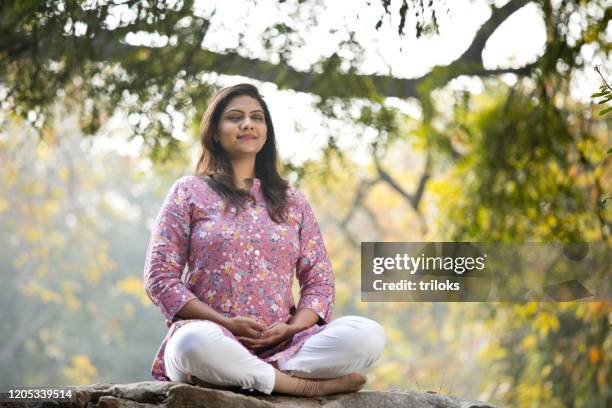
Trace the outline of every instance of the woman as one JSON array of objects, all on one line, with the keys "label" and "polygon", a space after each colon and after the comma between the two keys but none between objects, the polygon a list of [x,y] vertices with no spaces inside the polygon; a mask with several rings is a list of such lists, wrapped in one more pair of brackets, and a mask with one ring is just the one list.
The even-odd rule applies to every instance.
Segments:
[{"label": "woman", "polygon": [[[385,340],[383,328],[372,320],[356,316],[347,316],[331,321],[334,286],[332,271],[316,219],[303,194],[292,187],[279,175],[275,136],[269,110],[255,87],[246,83],[222,89],[210,102],[201,122],[201,142],[203,150],[194,175],[180,178],[171,188],[156,220],[145,262],[145,289],[151,300],[161,309],[170,327],[153,363],[152,372],[155,379],[254,389],[266,394],[274,392],[299,396],[317,396],[360,390],[366,378],[357,372],[373,363],[383,351]],[[292,294],[293,273],[300,283],[300,301],[295,307]],[[180,277],[186,264],[185,277]]]}]

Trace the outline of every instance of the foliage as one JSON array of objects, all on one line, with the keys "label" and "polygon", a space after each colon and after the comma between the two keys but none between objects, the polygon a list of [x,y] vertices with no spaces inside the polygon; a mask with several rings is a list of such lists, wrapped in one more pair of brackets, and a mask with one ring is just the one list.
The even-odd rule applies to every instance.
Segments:
[{"label": "foliage", "polygon": [[[458,108],[458,115],[463,118],[457,121],[456,142],[469,152],[462,157],[453,170],[453,178],[470,181],[461,186],[461,199],[453,203],[450,215],[452,219],[466,215],[466,222],[447,226],[455,230],[449,234],[452,239],[466,239],[490,241],[585,241],[608,239],[610,232],[610,210],[597,200],[609,184],[605,169],[600,165],[608,159],[601,152],[606,143],[606,129],[589,131],[579,118],[581,107],[562,111],[542,101],[520,86],[508,90],[488,91],[486,97],[470,105],[471,114],[466,114],[463,107]],[[573,114],[572,120],[565,119]]]},{"label": "foliage", "polygon": [[[408,12],[411,11],[416,21],[415,26],[416,37],[419,38],[425,34],[434,33],[439,34],[439,25],[437,17],[438,10],[442,2],[438,1],[434,7],[434,0],[429,0],[426,5],[423,0],[413,1],[402,0],[398,13],[400,19],[397,30],[399,35],[404,35],[404,31]],[[384,9],[384,14],[378,21],[376,25],[377,31],[383,24],[383,20],[385,16],[391,16],[395,15],[390,11],[391,0],[382,0],[381,2]]]},{"label": "foliage", "polygon": [[0,252],[0,265],[4,284],[0,287],[1,312],[4,330],[0,331],[0,365],[11,368],[0,372],[0,383],[8,386],[74,384],[114,379],[121,381],[137,381],[146,375],[164,328],[163,319],[145,298],[142,283],[142,267],[149,235],[147,222],[155,213],[173,175],[155,178],[138,168],[135,160],[112,153],[94,153],[101,145],[83,141],[77,130],[78,107],[64,105],[63,121],[54,121],[40,142],[33,128],[13,117],[4,119],[0,134],[0,243],[5,250]]},{"label": "foliage", "polygon": [[[513,0],[499,7],[491,0],[491,16],[478,31],[468,49],[449,66],[437,68],[420,78],[406,79],[385,75],[370,75],[359,72],[365,50],[351,27],[341,27],[344,31],[337,50],[313,63],[309,71],[298,71],[290,65],[304,43],[303,34],[316,26],[322,6],[320,0],[279,2],[278,9],[283,21],[273,21],[261,34],[262,56],[241,49],[245,43],[244,35],[238,37],[238,45],[221,51],[203,48],[211,26],[215,21],[214,10],[197,8],[192,1],[125,2],[113,0],[94,3],[76,0],[62,1],[4,1],[0,6],[0,98],[3,109],[16,112],[41,129],[47,121],[49,105],[58,94],[71,96],[83,103],[82,128],[86,134],[93,134],[103,121],[117,109],[130,111],[129,122],[133,135],[143,137],[145,152],[158,161],[168,160],[179,144],[177,138],[184,128],[176,113],[185,115],[188,127],[217,85],[210,73],[245,76],[256,80],[273,82],[280,88],[311,93],[321,98],[315,102],[320,107],[342,98],[355,101],[357,97],[375,101],[384,110],[383,97],[418,98],[425,108],[431,91],[462,75],[486,76],[507,73],[529,75],[537,65],[491,69],[484,68],[482,54],[487,41],[509,16],[530,2],[526,0]],[[547,26],[548,39],[545,52],[541,59],[543,68],[548,72],[560,62],[570,67],[579,66],[577,56],[583,45],[599,42],[611,12],[604,7],[605,1],[591,1],[587,8],[580,0],[568,1],[554,7],[546,0],[534,1],[542,10]],[[449,4],[443,1],[403,0],[398,8],[385,1],[367,2],[370,11],[390,18],[394,26],[399,15],[398,30],[401,36],[410,15],[415,18],[417,35],[437,31],[440,10]],[[580,15],[584,29],[579,40],[574,39],[567,27],[570,15]],[[329,138],[329,146],[333,149],[333,139]]]},{"label": "foliage", "polygon": [[[611,188],[609,156],[603,153],[609,142],[609,130],[603,121],[600,126],[592,125],[586,114],[588,108],[576,103],[558,104],[540,96],[545,83],[535,86],[525,81],[509,89],[496,83],[495,89],[486,89],[480,97],[472,96],[456,105],[450,126],[453,145],[464,153],[455,166],[449,169],[446,177],[435,181],[432,190],[438,197],[442,212],[452,221],[441,222],[443,238],[454,241],[499,242],[571,242],[610,241],[612,210],[600,197]],[[610,328],[612,313],[609,303],[570,303],[487,304],[482,306],[488,331],[498,335],[488,342],[479,357],[491,362],[493,375],[483,382],[487,395],[496,396],[506,406],[606,406],[610,400],[609,390],[611,343]]]},{"label": "foliage", "polygon": [[[82,103],[81,126],[85,134],[93,135],[117,107],[129,112],[129,123],[132,127],[134,137],[141,136],[146,149],[153,158],[162,161],[177,151],[178,143],[176,136],[176,112],[188,112],[191,106],[203,106],[210,94],[212,88],[201,79],[202,72],[189,62],[197,51],[208,28],[208,23],[204,18],[192,15],[192,1],[158,1],[154,2],[140,1],[127,4],[122,1],[104,1],[100,2],[70,1],[8,1],[0,3],[0,83],[1,107],[7,111],[13,111],[27,119],[36,127],[43,129],[48,122],[49,109],[58,95],[64,95]],[[167,44],[177,43],[181,45],[180,51],[170,47],[152,47],[130,50],[124,41],[125,37],[138,32],[156,33]]]},{"label": "foliage", "polygon": [[[599,92],[595,93],[590,96],[593,98],[602,98],[596,104],[600,105],[609,103],[612,99],[612,87],[610,86],[601,72],[600,66],[595,66],[595,70],[600,76],[603,82],[599,89]],[[612,107],[605,107],[605,104],[603,109],[599,111],[599,115],[603,116],[608,114],[612,111]]]}]

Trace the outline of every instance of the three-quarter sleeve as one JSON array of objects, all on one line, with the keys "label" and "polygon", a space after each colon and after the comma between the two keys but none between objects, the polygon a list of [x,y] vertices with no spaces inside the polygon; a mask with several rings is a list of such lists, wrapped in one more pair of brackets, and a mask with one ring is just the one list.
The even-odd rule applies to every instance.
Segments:
[{"label": "three-quarter sleeve", "polygon": [[312,309],[325,323],[330,322],[335,292],[334,287],[334,280],[332,268],[319,227],[311,207],[300,192],[300,206],[302,210],[302,220],[299,231],[300,253],[297,262],[296,275],[300,285],[300,298],[297,309]]},{"label": "three-quarter sleeve", "polygon": [[190,240],[191,210],[185,177],[175,182],[166,197],[155,222],[145,259],[144,279],[145,291],[154,304],[159,306],[164,316],[169,322],[173,321],[177,312],[188,302],[196,297],[184,284],[180,279],[189,251]]}]

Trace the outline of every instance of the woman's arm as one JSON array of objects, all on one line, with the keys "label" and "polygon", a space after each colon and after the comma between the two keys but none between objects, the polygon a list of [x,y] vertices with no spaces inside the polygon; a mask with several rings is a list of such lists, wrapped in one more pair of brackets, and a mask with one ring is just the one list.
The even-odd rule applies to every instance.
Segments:
[{"label": "woman's arm", "polygon": [[302,216],[299,233],[300,252],[297,262],[296,274],[300,288],[300,298],[296,310],[296,316],[303,310],[313,311],[320,318],[316,323],[328,323],[331,319],[332,308],[335,295],[334,279],[331,262],[328,257],[323,238],[318,223],[310,205],[302,193],[298,191],[298,201],[301,208]]},{"label": "woman's arm", "polygon": [[181,178],[175,182],[166,197],[156,219],[146,255],[144,273],[144,285],[146,293],[155,305],[159,306],[165,318],[169,321],[174,321],[177,312],[188,302],[197,297],[184,285],[179,277],[185,265],[189,248],[189,244],[191,220],[191,210],[189,202],[188,183],[188,178]]},{"label": "woman's arm", "polygon": [[294,332],[294,334],[309,328],[317,323],[319,316],[313,310],[307,309],[299,309],[296,313],[289,321],[288,325]]},{"label": "woman's arm", "polygon": [[226,326],[228,319],[203,302],[198,299],[193,299],[185,304],[179,311],[177,315],[184,319],[198,319],[207,320]]},{"label": "woman's arm", "polygon": [[261,336],[261,333],[265,331],[266,327],[262,324],[252,319],[244,317],[239,317],[229,318],[222,315],[206,304],[198,299],[193,299],[184,305],[177,314],[179,316],[185,319],[197,319],[208,320],[219,324],[231,331],[235,336],[244,336],[250,338],[257,338]]}]

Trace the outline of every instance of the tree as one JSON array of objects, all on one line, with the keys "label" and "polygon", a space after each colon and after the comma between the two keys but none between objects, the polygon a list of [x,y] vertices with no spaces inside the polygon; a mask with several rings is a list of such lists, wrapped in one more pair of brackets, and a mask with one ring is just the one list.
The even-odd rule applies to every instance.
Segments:
[{"label": "tree", "polygon": [[[177,141],[171,137],[173,109],[190,115],[188,106],[202,106],[211,91],[202,75],[209,72],[246,76],[257,80],[273,82],[282,88],[311,93],[320,97],[322,113],[330,114],[325,102],[347,102],[355,98],[367,98],[379,105],[385,97],[418,98],[428,112],[428,93],[462,75],[486,77],[506,73],[528,76],[537,68],[549,73],[559,61],[575,68],[577,54],[584,44],[598,42],[610,17],[610,10],[604,8],[602,2],[590,2],[589,7],[599,12],[586,14],[584,36],[574,43],[563,28],[571,14],[580,12],[585,6],[579,1],[564,2],[559,8],[554,8],[549,0],[536,2],[544,14],[548,37],[546,50],[537,62],[521,67],[486,69],[483,64],[482,52],[488,40],[510,15],[531,2],[527,0],[513,0],[500,7],[491,5],[491,15],[475,34],[473,42],[457,60],[445,67],[439,67],[419,78],[405,79],[384,75],[363,75],[358,72],[358,58],[348,62],[348,68],[338,52],[323,57],[307,72],[295,70],[289,63],[292,48],[300,43],[299,31],[288,23],[271,24],[262,37],[270,60],[244,57],[237,47],[220,53],[200,47],[214,17],[197,12],[192,1],[135,2],[129,5],[114,1],[95,2],[95,6],[81,1],[54,2],[50,1],[3,2],[1,7],[0,80],[6,88],[3,107],[19,112],[39,125],[45,122],[45,109],[59,94],[79,92],[86,99],[83,126],[91,134],[99,125],[100,117],[119,106],[133,112],[134,132],[146,135],[145,144],[154,156],[164,157],[176,147]],[[422,1],[403,2],[397,11],[391,10],[390,1],[369,4],[374,12],[382,5],[386,14],[400,14],[399,32],[403,33],[407,10],[411,7],[422,17],[431,9],[431,19],[417,20],[417,36],[427,27],[438,28],[434,5],[425,8]],[[294,8],[292,24],[315,25],[319,2],[279,2],[279,7]],[[156,45],[132,45],[124,41],[131,33],[152,33],[159,38]],[[349,30],[349,39],[340,47],[354,50],[357,56],[362,48]],[[377,115],[381,121],[388,122],[389,110],[384,109]],[[373,121],[376,117],[369,118],[366,105],[363,119]],[[382,17],[376,27],[382,25]]]}]

